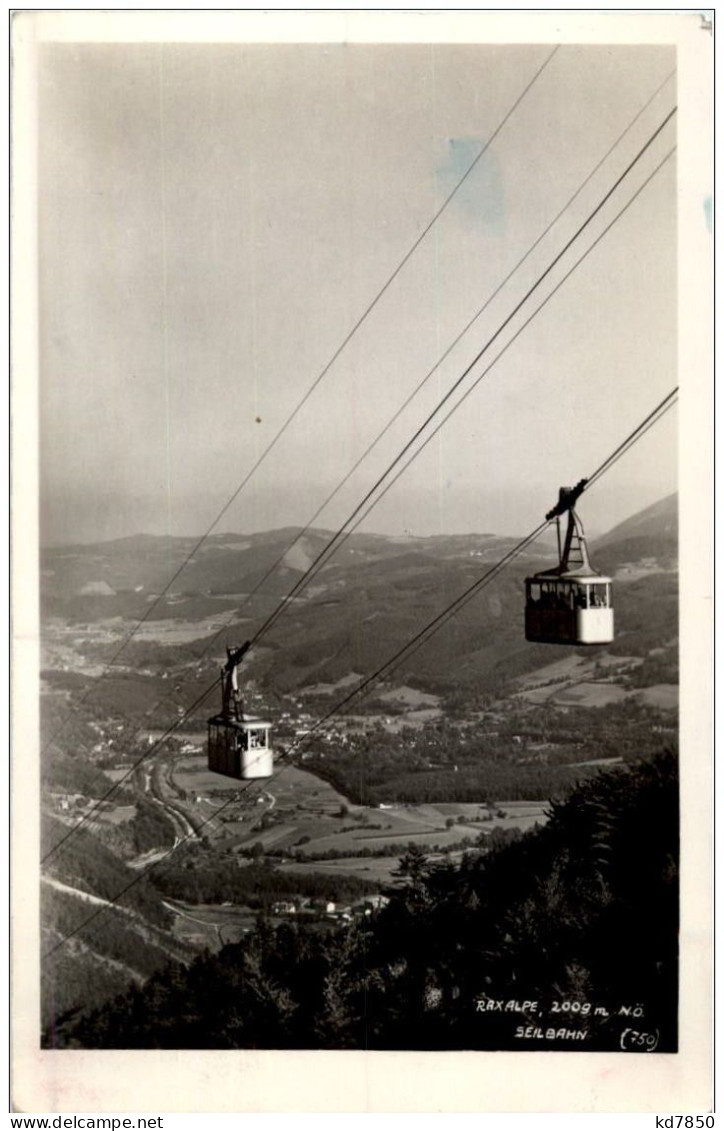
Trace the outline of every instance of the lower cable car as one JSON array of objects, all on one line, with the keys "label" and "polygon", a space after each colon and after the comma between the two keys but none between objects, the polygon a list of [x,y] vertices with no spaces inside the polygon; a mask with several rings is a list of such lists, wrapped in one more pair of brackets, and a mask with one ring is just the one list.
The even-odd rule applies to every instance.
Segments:
[{"label": "lower cable car", "polygon": [[[612,642],[614,638],[614,619],[610,578],[597,573],[590,565],[583,527],[573,507],[588,480],[582,480],[573,488],[560,488],[558,504],[545,516],[550,522],[555,517],[558,527],[559,563],[557,567],[536,574],[526,579],[525,635],[527,640],[533,642],[573,645],[598,645]],[[560,517],[567,513],[567,528],[563,548],[560,539]]]},{"label": "lower cable car", "polygon": [[249,641],[240,648],[227,648],[227,663],[221,670],[222,712],[208,719],[208,767],[210,771],[239,780],[267,779],[273,772],[273,754],[270,739],[271,723],[255,716],[246,715],[243,710],[237,677],[237,668],[243,656],[250,646]]}]

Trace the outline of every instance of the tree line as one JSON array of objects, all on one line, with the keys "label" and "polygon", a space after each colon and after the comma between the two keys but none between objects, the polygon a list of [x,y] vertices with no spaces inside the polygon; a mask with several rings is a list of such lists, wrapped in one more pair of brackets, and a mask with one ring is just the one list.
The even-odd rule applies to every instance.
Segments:
[{"label": "tree line", "polygon": [[467,854],[460,863],[432,864],[423,850],[412,848],[403,854],[389,904],[375,916],[321,936],[294,922],[275,927],[262,914],[253,933],[243,942],[197,960],[187,972],[178,964],[76,1021],[62,1036],[67,1047],[140,1048],[521,1049],[516,1030],[521,1018],[486,1008],[486,1003],[514,999],[536,1003],[544,1025],[535,1049],[560,1048],[546,1028],[562,1001],[578,1006],[562,1023],[585,1032],[573,1051],[618,1050],[626,1020],[620,1009],[639,1009],[639,1027],[658,1034],[658,1051],[677,1051],[678,871],[678,780],[675,754],[666,752],[582,781],[566,800],[554,803],[549,823],[487,854]]},{"label": "tree line", "polygon": [[260,909],[269,908],[272,902],[298,897],[317,898],[346,903],[360,899],[379,890],[379,886],[367,880],[349,875],[332,875],[321,872],[292,873],[280,871],[269,858],[239,867],[235,861],[214,862],[201,860],[197,862],[187,857],[177,865],[172,864],[152,872],[152,883],[162,895],[193,903],[217,903],[230,902]]}]

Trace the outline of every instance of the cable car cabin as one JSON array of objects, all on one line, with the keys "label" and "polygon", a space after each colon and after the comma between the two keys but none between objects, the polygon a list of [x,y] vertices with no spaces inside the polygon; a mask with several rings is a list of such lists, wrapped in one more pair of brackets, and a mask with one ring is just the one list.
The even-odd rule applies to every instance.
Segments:
[{"label": "cable car cabin", "polygon": [[613,641],[613,610],[611,600],[611,583],[609,578],[598,575],[583,576],[577,573],[563,576],[542,573],[526,580],[525,636],[527,640],[536,642],[570,644],[604,644]]},{"label": "cable car cabin", "polygon": [[246,780],[271,777],[273,770],[273,757],[270,741],[271,723],[251,716],[246,716],[240,720],[218,715],[208,720],[208,768],[213,772],[241,780]]},{"label": "cable car cabin", "polygon": [[236,670],[243,656],[250,646],[249,641],[240,648],[227,648],[227,663],[221,670],[222,712],[208,720],[208,767],[210,771],[241,780],[250,780],[268,778],[273,774],[273,757],[270,739],[271,723],[243,712]]},{"label": "cable car cabin", "polygon": [[583,527],[572,507],[587,482],[583,480],[574,488],[561,488],[557,506],[546,516],[549,521],[567,512],[568,524],[564,546],[561,550],[559,529],[559,566],[526,579],[525,636],[531,642],[574,645],[598,645],[612,642],[614,638],[614,622],[611,579],[597,573],[590,565]]}]

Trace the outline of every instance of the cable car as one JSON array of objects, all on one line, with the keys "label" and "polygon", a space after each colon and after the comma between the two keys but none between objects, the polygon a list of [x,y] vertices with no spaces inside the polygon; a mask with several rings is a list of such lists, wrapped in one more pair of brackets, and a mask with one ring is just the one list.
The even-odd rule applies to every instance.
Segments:
[{"label": "cable car", "polygon": [[[590,564],[583,526],[573,507],[587,484],[584,478],[573,488],[560,488],[558,504],[545,517],[550,521],[557,519],[559,562],[557,567],[536,574],[526,579],[525,635],[527,640],[533,642],[573,645],[598,645],[612,642],[614,638],[614,618],[610,578],[597,573]],[[567,513],[567,528],[563,548],[560,539],[560,517]]]},{"label": "cable car", "polygon": [[258,717],[247,715],[243,711],[237,676],[237,668],[243,656],[251,645],[247,642],[239,648],[227,648],[227,662],[221,670],[222,712],[208,719],[208,767],[210,771],[240,780],[265,779],[273,774],[273,755],[271,743],[271,723]]}]

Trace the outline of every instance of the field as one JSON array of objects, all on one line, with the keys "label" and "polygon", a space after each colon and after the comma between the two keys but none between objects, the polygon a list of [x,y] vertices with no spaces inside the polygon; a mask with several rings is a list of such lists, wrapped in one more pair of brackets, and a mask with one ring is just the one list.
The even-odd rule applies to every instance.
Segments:
[{"label": "field", "polygon": [[533,672],[520,677],[517,681],[518,686],[524,690],[565,680],[580,679],[592,669],[592,664],[577,655],[573,654],[538,668]]},{"label": "field", "polygon": [[116,825],[123,824],[133,819],[136,812],[136,805],[130,805],[114,806],[106,804],[94,812],[93,821],[103,822]]},{"label": "field", "polygon": [[659,684],[642,689],[638,693],[643,701],[649,705],[667,710],[677,710],[679,702],[679,689],[678,685],[670,684]]},{"label": "field", "polygon": [[590,708],[603,707],[622,702],[633,697],[637,697],[650,706],[674,710],[678,707],[678,686],[670,684],[663,684],[641,689],[630,690],[617,684],[611,683],[583,681],[579,683],[563,684],[559,682],[519,692],[519,697],[533,704],[549,703],[562,707],[583,707]]},{"label": "field", "polygon": [[[452,851],[497,827],[527,829],[546,820],[544,803],[503,803],[500,808],[503,815],[493,815],[478,804],[448,803],[370,808],[353,804],[323,780],[297,766],[282,767],[268,783],[239,784],[239,799],[231,802],[212,826],[215,835],[237,849],[261,848],[265,851],[293,851],[299,866],[308,870],[338,871],[386,881],[411,841],[431,851],[447,849]],[[207,771],[202,754],[177,760],[172,771],[172,784],[198,800],[182,804],[188,813],[205,820],[223,803],[221,796],[208,796],[228,786],[230,799],[237,784]]]},{"label": "field", "polygon": [[556,705],[565,706],[602,707],[621,702],[627,698],[629,693],[623,688],[614,684],[606,684],[581,682],[553,694],[550,698]]},{"label": "field", "polygon": [[210,948],[216,950],[227,944],[238,942],[243,935],[252,929],[257,916],[251,909],[240,907],[229,907],[214,905],[189,905],[177,900],[165,900],[164,904],[175,916],[173,930],[175,935],[192,945]]},{"label": "field", "polygon": [[427,723],[442,717],[442,710],[437,707],[424,707],[417,709],[410,709],[401,714],[388,716],[380,714],[354,715],[344,715],[349,731],[362,731],[377,723],[384,726],[385,730],[391,733],[399,733],[405,726],[417,731]]},{"label": "field", "polygon": [[[488,834],[495,828],[527,830],[547,820],[547,806],[539,803],[514,802],[502,804],[506,817],[494,817],[492,821],[472,823],[472,817],[480,814],[480,806],[457,803],[420,806],[387,811],[369,810],[374,823],[385,823],[384,830],[360,829],[310,842],[292,863],[284,862],[281,870],[301,874],[317,871],[335,874],[349,874],[385,885],[393,881],[401,857],[411,841],[431,851],[432,858],[436,857],[435,846],[443,847],[470,838],[471,842],[481,833]],[[305,862],[304,854],[336,848],[340,852],[353,851],[356,845],[358,849],[387,846],[398,848],[400,853],[383,856],[349,856]],[[466,816],[471,823],[454,825],[450,830],[445,827],[445,819],[451,816]],[[444,858],[451,861],[459,859],[464,849],[457,849],[445,854]]]},{"label": "field", "polygon": [[323,870],[326,874],[350,875],[377,883],[381,885],[386,885],[393,881],[393,872],[397,869],[399,861],[394,857],[364,858],[346,858],[339,860],[325,861],[321,863],[283,863],[282,871],[294,874],[306,874]]},{"label": "field", "polygon": [[320,683],[298,689],[297,694],[300,696],[330,694],[353,686],[361,681],[365,677],[355,672],[350,672],[348,675],[341,678],[334,683]]},{"label": "field", "polygon": [[[267,784],[264,780],[251,784],[221,777],[208,771],[204,754],[185,756],[174,764],[171,780],[174,786],[186,792],[190,800],[184,806],[188,812],[203,819],[211,816],[224,800],[221,793],[229,800],[237,790],[240,798],[228,805],[223,814],[224,835],[242,846],[245,841],[260,842],[265,848],[287,847],[302,835],[317,836],[326,828],[334,829],[338,823],[332,819],[346,807],[351,811],[357,808],[327,783],[307,772],[290,765],[286,767]],[[272,825],[264,829],[258,827],[263,816]],[[285,812],[284,818],[277,823],[276,813]],[[219,831],[221,824],[218,820],[214,827]]]},{"label": "field", "polygon": [[327,783],[309,772],[294,766],[285,766],[279,777],[274,779],[271,789],[279,806],[283,808],[294,805],[301,809],[318,814],[329,814],[338,811],[343,804],[352,811],[356,808],[340,793]]},{"label": "field", "polygon": [[[134,635],[137,642],[149,642],[164,645],[176,645],[190,643],[195,640],[216,634],[223,630],[227,623],[228,618],[223,618],[217,613],[204,619],[194,620],[173,619],[155,620],[149,620],[143,623]],[[230,605],[226,601],[225,608],[230,609]]]},{"label": "field", "polygon": [[589,659],[576,655],[567,656],[518,679],[518,698],[532,704],[549,704],[561,707],[599,708],[623,702],[635,695],[648,705],[664,709],[676,709],[678,705],[678,688],[672,684],[661,684],[641,689],[625,686],[626,678],[644,663],[643,658],[634,656],[621,656],[598,652]]},{"label": "field", "polygon": [[439,696],[428,693],[406,686],[402,686],[383,693],[379,696],[380,700],[403,704],[410,707],[438,707],[440,700]]}]

